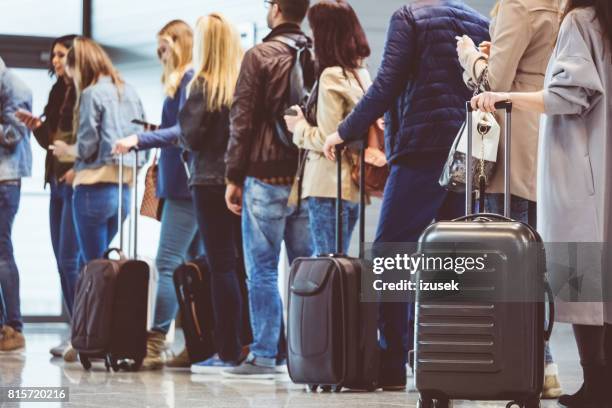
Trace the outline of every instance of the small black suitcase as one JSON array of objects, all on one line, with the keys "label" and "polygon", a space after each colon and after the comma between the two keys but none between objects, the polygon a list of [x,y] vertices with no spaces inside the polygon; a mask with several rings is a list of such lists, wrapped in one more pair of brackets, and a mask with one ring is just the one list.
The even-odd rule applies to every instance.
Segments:
[{"label": "small black suitcase", "polygon": [[[72,319],[72,345],[78,352],[80,361],[85,369],[91,369],[91,359],[103,359],[108,371],[112,367],[114,371],[125,369],[134,371],[139,369],[146,354],[147,312],[149,277],[150,269],[147,263],[137,259],[137,200],[134,200],[134,207],[131,215],[134,219],[134,245],[131,259],[126,259],[123,252],[123,223],[121,219],[122,209],[119,204],[119,226],[120,248],[107,250],[102,259],[94,260],[85,265],[76,285],[74,313]],[[137,195],[137,173],[138,153],[134,151],[135,157],[133,172],[134,178],[134,195]],[[123,156],[120,156],[119,179],[123,180]],[[116,252],[120,255],[118,260],[109,259],[112,252]],[[120,183],[119,202],[122,203],[123,185]]]},{"label": "small black suitcase", "polygon": [[[508,218],[510,211],[509,175],[510,171],[511,103],[500,103],[497,108],[506,110],[505,191],[505,216],[490,214],[472,214],[472,177],[466,176],[466,217],[452,221],[435,223],[426,229],[419,241],[420,252],[425,255],[450,254],[455,257],[486,253],[487,261],[484,269],[457,275],[453,272],[449,275],[463,284],[458,294],[433,294],[417,287],[415,351],[415,383],[420,396],[417,406],[424,408],[445,408],[452,405],[452,400],[511,400],[507,407],[539,408],[544,375],[544,347],[551,334],[554,317],[554,306],[546,276],[545,251],[539,234],[528,225]],[[444,271],[434,269],[417,271],[417,282],[439,282]],[[467,169],[472,169],[472,109],[468,102],[468,136]],[[550,312],[549,327],[545,331],[545,294],[548,295]]]},{"label": "small black suitcase", "polygon": [[[291,266],[289,283],[288,320],[287,340],[288,344],[288,371],[293,383],[307,384],[312,391],[316,391],[320,385],[324,391],[340,391],[343,387],[373,391],[377,388],[379,364],[379,352],[377,330],[378,304],[361,302],[361,276],[363,272],[363,264],[360,258],[351,258],[343,254],[341,180],[341,150],[337,149],[337,169],[338,185],[336,207],[336,254],[320,255],[315,258],[297,258]],[[363,248],[365,201],[363,187],[363,174],[361,174],[361,195],[359,229],[361,253]],[[362,149],[361,158],[363,168],[364,154]]]},{"label": "small black suitcase", "polygon": [[[173,278],[181,315],[186,347],[191,363],[203,361],[213,356],[217,351],[214,336],[214,316],[211,289],[211,279],[207,260],[203,257],[183,264],[175,272]],[[244,270],[242,256],[238,262],[238,273],[243,307],[242,312],[243,320],[241,337],[243,346],[252,343],[252,334],[249,315],[248,294],[246,279],[246,274]]]}]

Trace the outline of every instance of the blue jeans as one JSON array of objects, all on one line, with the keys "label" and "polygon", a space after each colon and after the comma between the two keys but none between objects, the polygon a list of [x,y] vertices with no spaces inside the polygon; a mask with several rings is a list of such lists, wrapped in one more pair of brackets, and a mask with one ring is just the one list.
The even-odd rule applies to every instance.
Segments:
[{"label": "blue jeans", "polygon": [[[512,195],[511,200],[510,218],[528,224],[534,228],[537,228],[537,207],[536,203],[520,197]],[[504,194],[485,194],[485,211],[491,213],[503,215],[504,213]],[[554,359],[552,355],[549,342],[547,342],[545,346],[545,363],[550,364],[554,363]],[[544,323],[547,327],[548,322]]]},{"label": "blue jeans", "polygon": [[[82,257],[85,263],[101,258],[118,232],[118,212],[119,188],[118,184],[101,183],[90,185],[79,185],[74,189],[73,198],[73,216]],[[125,220],[128,213],[131,200],[129,187],[124,184],[122,202],[122,220]]]},{"label": "blue jeans", "polygon": [[296,207],[287,206],[291,187],[267,184],[255,178],[248,177],[244,183],[242,224],[243,246],[248,282],[251,322],[254,340],[250,349],[257,365],[273,367],[279,351],[279,340],[282,336],[283,308],[278,287],[278,267],[282,240],[284,240],[290,263],[297,257],[308,257],[313,255],[312,243],[308,218],[308,203],[304,201],[298,213]]},{"label": "blue jeans", "polygon": [[2,292],[4,303],[2,309],[2,324],[13,327],[16,331],[21,331],[23,325],[20,308],[19,279],[19,273],[15,262],[11,237],[13,223],[18,210],[20,199],[20,185],[0,183],[0,288]]},{"label": "blue jeans", "polygon": [[191,200],[177,199],[165,199],[161,221],[160,236],[156,258],[156,265],[159,275],[155,308],[155,315],[152,330],[163,333],[167,333],[178,310],[178,304],[173,279],[174,271],[184,262],[196,258],[202,254],[202,247],[198,234],[198,230],[194,208]]},{"label": "blue jeans", "polygon": [[[312,235],[315,255],[320,255],[336,253],[336,200],[331,198],[308,197],[308,209],[310,230]],[[345,255],[348,251],[353,231],[359,217],[359,204],[346,200],[342,200],[342,207],[343,211],[342,218],[342,224],[343,246],[342,250]]]},{"label": "blue jeans", "polygon": [[[432,221],[453,219],[463,215],[465,210],[464,195],[448,192],[437,183],[447,155],[431,154],[424,154],[405,163],[392,165],[385,189],[380,217],[375,242],[397,242],[416,243],[424,230]],[[381,356],[381,370],[382,382],[399,383],[406,381],[406,365],[409,351],[413,349],[414,335],[414,304],[403,302],[381,302],[379,310],[379,321]]]},{"label": "blue jeans", "polygon": [[58,268],[63,296],[69,314],[72,315],[75,287],[79,275],[80,265],[79,259],[80,253],[75,228],[73,214],[73,191],[72,186],[65,183],[59,183],[53,180],[50,184],[51,190],[49,211],[51,240]]}]

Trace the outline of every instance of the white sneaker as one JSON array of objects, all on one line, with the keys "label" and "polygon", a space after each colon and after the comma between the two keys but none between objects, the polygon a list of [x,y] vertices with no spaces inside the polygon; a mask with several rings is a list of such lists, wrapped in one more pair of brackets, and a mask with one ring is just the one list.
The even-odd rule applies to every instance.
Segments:
[{"label": "white sneaker", "polygon": [[49,350],[50,354],[54,357],[62,357],[65,351],[69,346],[70,344],[68,339],[64,339],[60,344],[54,347]]}]

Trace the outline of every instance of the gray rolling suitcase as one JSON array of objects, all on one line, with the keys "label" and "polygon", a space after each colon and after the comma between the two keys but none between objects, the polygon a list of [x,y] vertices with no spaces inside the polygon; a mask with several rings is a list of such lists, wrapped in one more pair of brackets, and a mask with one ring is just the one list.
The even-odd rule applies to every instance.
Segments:
[{"label": "gray rolling suitcase", "polygon": [[[552,331],[554,308],[551,291],[546,278],[545,252],[539,234],[529,225],[509,219],[510,189],[509,182],[512,103],[499,103],[498,108],[506,111],[505,190],[505,216],[490,214],[472,214],[472,177],[466,177],[466,216],[457,220],[432,224],[422,235],[419,242],[420,252],[431,255],[435,252],[456,257],[478,254],[486,258],[486,266],[481,270],[443,275],[434,267],[417,271],[417,281],[432,282],[453,278],[462,284],[459,292],[439,294],[416,289],[415,384],[420,396],[417,406],[442,408],[452,406],[452,400],[509,400],[508,407],[539,408],[544,375],[544,347]],[[467,169],[472,169],[472,133],[468,132]],[[550,313],[548,329],[545,329],[545,301],[547,294]],[[472,129],[472,107],[467,103],[468,129]]]}]

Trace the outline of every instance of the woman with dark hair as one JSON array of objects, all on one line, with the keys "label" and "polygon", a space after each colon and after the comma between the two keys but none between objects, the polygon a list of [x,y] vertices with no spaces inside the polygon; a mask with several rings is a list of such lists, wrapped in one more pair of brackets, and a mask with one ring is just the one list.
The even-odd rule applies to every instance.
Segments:
[{"label": "woman with dark hair", "polygon": [[[20,111],[15,114],[33,133],[40,146],[47,151],[45,163],[45,185],[50,184],[50,206],[49,211],[51,239],[59,273],[64,300],[68,313],[72,314],[75,285],[79,274],[79,251],[72,214],[72,183],[74,178],[73,159],[60,160],[54,156],[49,148],[55,140],[63,140],[73,144],[73,112],[76,99],[76,91],[72,80],[66,72],[66,57],[76,35],[67,35],[58,38],[52,43],[49,73],[57,79],[50,92],[47,104],[41,117],[37,117],[26,111]],[[66,339],[58,347],[53,347],[50,351],[53,356],[58,357],[62,355],[68,344]]]},{"label": "woman with dark hair", "polygon": [[[308,18],[313,34],[316,51],[316,61],[319,78],[306,109],[306,118],[299,106],[292,107],[297,111],[297,116],[285,116],[288,128],[293,134],[294,144],[305,150],[301,191],[301,199],[308,200],[310,225],[316,254],[335,252],[335,200],[337,188],[337,176],[336,163],[324,159],[323,148],[327,136],[337,131],[337,127],[363,96],[371,81],[368,71],[364,67],[364,61],[370,54],[370,48],[364,31],[352,7],[345,0],[324,0],[309,8]],[[352,163],[359,158],[347,151],[342,157],[342,191],[344,215],[343,229],[345,253],[348,249],[351,235],[359,215],[358,205],[359,195],[358,187],[351,179]]]},{"label": "woman with dark hair", "polygon": [[560,396],[559,403],[568,408],[594,408],[611,407],[608,388],[612,382],[612,274],[609,264],[610,245],[612,232],[609,226],[612,213],[612,182],[609,177],[612,166],[612,152],[609,142],[612,138],[612,125],[609,119],[612,115],[612,4],[607,0],[569,0],[555,49],[548,67],[543,90],[535,92],[486,93],[472,99],[473,107],[492,112],[496,102],[510,100],[516,110],[540,112],[544,114],[540,127],[537,191],[538,229],[544,241],[559,243],[548,250],[550,276],[559,283],[567,279],[568,243],[591,243],[570,246],[579,265],[583,284],[577,296],[578,300],[570,303],[561,295],[557,300],[556,320],[573,324],[574,331],[584,375],[584,384],[576,394]]}]

